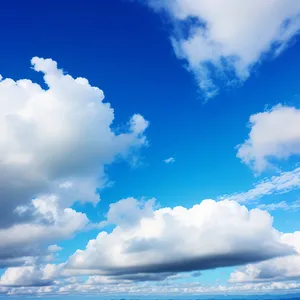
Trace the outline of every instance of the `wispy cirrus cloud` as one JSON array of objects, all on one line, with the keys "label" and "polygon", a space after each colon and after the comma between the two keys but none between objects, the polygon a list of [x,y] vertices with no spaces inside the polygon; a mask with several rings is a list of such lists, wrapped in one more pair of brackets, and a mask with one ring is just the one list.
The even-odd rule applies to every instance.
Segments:
[{"label": "wispy cirrus cloud", "polygon": [[268,210],[268,211],[283,210],[287,211],[290,210],[299,210],[300,208],[300,200],[295,200],[297,201],[289,202],[283,201],[275,203],[262,204],[258,205],[258,208]]},{"label": "wispy cirrus cloud", "polygon": [[166,159],[164,159],[164,161],[166,164],[175,163],[175,158],[174,157],[170,157]]},{"label": "wispy cirrus cloud", "polygon": [[272,176],[271,178],[267,178],[255,184],[254,188],[253,188],[246,192],[236,193],[229,195],[223,195],[219,197],[220,200],[227,199],[243,203],[245,203],[257,200],[265,196],[269,195],[273,195],[287,193],[293,190],[300,189],[300,167],[299,167],[291,171],[283,172],[276,176]]}]

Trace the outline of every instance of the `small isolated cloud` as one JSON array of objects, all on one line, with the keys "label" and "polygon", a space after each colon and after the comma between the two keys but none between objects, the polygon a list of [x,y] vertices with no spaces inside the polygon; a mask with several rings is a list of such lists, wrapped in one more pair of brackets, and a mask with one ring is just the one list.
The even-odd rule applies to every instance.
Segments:
[{"label": "small isolated cloud", "polygon": [[236,81],[242,82],[248,78],[253,67],[264,59],[266,53],[274,57],[281,53],[287,46],[293,37],[297,34],[300,27],[300,2],[292,0],[254,0],[250,1],[226,0],[226,7],[223,0],[141,0],[158,12],[162,11],[166,12],[174,28],[171,38],[174,51],[178,58],[184,60],[188,68],[195,76],[206,97],[210,98],[218,94],[219,88],[216,81],[223,81],[227,84]]},{"label": "small isolated cloud", "polygon": [[241,159],[246,164],[250,166],[255,172],[260,173],[270,166],[273,166],[271,159],[279,161],[283,159],[287,159],[293,155],[300,155],[300,109],[288,106],[278,105],[265,112],[255,114],[250,117],[250,131],[248,139],[242,144],[238,146],[238,150],[237,157]]},{"label": "small isolated cloud", "polygon": [[170,157],[166,159],[163,161],[167,164],[174,163],[175,162],[175,158],[174,157]]}]

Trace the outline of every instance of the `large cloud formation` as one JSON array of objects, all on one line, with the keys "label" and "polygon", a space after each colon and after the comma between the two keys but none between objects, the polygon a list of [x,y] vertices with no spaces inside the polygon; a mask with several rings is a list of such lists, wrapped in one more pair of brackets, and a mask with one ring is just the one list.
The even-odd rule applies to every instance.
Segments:
[{"label": "large cloud formation", "polygon": [[174,25],[174,31],[172,35],[172,42],[177,57],[186,61],[190,70],[194,73],[201,89],[205,92],[207,98],[212,97],[218,93],[218,88],[215,82],[214,78],[226,79],[227,83],[236,80],[245,80],[249,75],[253,66],[261,61],[266,53],[271,53],[274,57],[284,50],[293,36],[297,34],[300,27],[300,2],[292,0],[267,0],[263,1],[257,0],[249,1],[227,0],[225,6],[223,0],[139,0],[146,3],[156,11],[165,11]]},{"label": "large cloud formation", "polygon": [[39,287],[13,287],[15,288],[0,287],[0,292],[12,296],[18,296],[22,295],[26,296],[39,296],[37,297],[56,295],[98,295],[119,295],[121,299],[123,295],[148,295],[150,294],[154,296],[167,294],[172,295],[179,295],[189,297],[190,295],[201,294],[219,295],[243,293],[244,294],[252,294],[269,293],[275,291],[279,293],[289,293],[292,291],[299,291],[300,284],[296,282],[280,282],[254,283],[227,285],[203,285],[194,282],[190,283],[186,282],[182,283],[155,284],[147,283],[136,283],[92,284],[89,282],[76,282],[72,283],[67,283],[64,285],[58,285]]},{"label": "large cloud formation", "polygon": [[131,150],[147,144],[144,132],[149,123],[140,115],[133,115],[126,126],[116,135],[113,130],[114,112],[109,103],[104,102],[104,94],[99,88],[91,86],[86,78],[74,78],[57,68],[57,63],[53,60],[34,57],[31,62],[34,70],[43,73],[47,89],[27,79],[17,80],[0,78],[0,234],[1,238],[0,255],[0,264],[12,262],[17,263],[16,258],[29,255],[32,249],[40,250],[36,246],[59,237],[65,238],[74,232],[83,228],[88,221],[86,216],[69,208],[75,201],[98,203],[99,199],[96,189],[105,186],[104,166],[112,162],[118,156],[127,156]]},{"label": "large cloud formation", "polygon": [[116,227],[110,234],[104,231],[100,232],[96,239],[89,241],[85,250],[77,250],[67,263],[65,268],[76,269],[84,269],[97,270],[104,275],[112,276],[128,274],[162,273],[167,272],[176,272],[209,269],[225,266],[244,264],[248,262],[254,262],[292,253],[293,249],[280,241],[280,234],[272,226],[272,218],[267,212],[257,209],[250,210],[234,201],[221,201],[205,200],[189,209],[182,207],[168,208],[168,207],[150,211],[147,201],[142,211],[136,208],[131,213],[127,210],[126,219],[122,218],[122,207],[140,207],[140,203],[133,198],[129,198],[112,205],[113,214],[113,218],[116,223]]},{"label": "large cloud formation", "polygon": [[[154,199],[139,201],[133,198],[127,198],[111,204],[107,216],[106,224],[115,224],[115,228],[109,233],[105,231],[100,232],[96,239],[90,240],[85,249],[76,251],[67,262],[58,264],[34,262],[22,267],[16,267],[8,268],[1,277],[0,286],[5,294],[30,294],[39,295],[48,294],[83,293],[87,294],[100,293],[201,293],[209,293],[247,291],[254,289],[258,291],[266,291],[277,289],[288,289],[299,288],[299,284],[272,282],[240,285],[241,280],[231,280],[239,285],[209,287],[200,285],[198,281],[182,282],[182,278],[200,276],[199,272],[190,273],[190,271],[259,262],[252,265],[259,266],[276,260],[286,262],[291,258],[298,259],[296,255],[299,248],[295,243],[299,242],[299,233],[291,234],[282,234],[272,227],[272,217],[265,211],[258,209],[249,210],[235,201],[221,201],[205,200],[189,209],[182,207],[168,208],[156,208]],[[59,250],[54,245],[50,249]],[[241,279],[240,270],[238,276],[232,275]]]},{"label": "large cloud formation", "polygon": [[249,165],[258,173],[260,173],[268,167],[272,166],[271,159],[286,159],[293,155],[300,155],[300,110],[294,107],[278,105],[269,110],[261,113],[254,114],[250,118],[250,130],[249,137],[243,144],[239,145],[237,156],[245,163]]}]

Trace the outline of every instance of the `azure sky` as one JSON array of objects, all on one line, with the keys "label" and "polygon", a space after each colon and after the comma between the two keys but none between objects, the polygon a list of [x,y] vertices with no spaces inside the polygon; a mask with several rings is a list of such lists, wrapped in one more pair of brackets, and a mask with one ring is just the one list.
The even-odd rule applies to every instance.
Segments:
[{"label": "azure sky", "polygon": [[22,297],[49,299],[93,297],[114,298],[167,297],[190,298],[204,296],[276,295],[300,293],[300,163],[300,1],[288,0],[153,0],[53,1],[45,3],[33,1],[3,2],[0,14],[2,37],[0,57],[0,297],[11,299]]}]

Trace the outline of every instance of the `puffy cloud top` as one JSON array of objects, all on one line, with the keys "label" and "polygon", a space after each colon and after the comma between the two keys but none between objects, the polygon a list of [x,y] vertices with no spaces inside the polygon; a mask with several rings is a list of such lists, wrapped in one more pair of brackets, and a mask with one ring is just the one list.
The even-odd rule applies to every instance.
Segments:
[{"label": "puffy cloud top", "polygon": [[104,102],[104,94],[99,88],[91,86],[86,78],[75,78],[64,73],[53,60],[34,57],[31,61],[33,70],[42,73],[47,89],[28,79],[15,80],[1,77],[0,84],[0,233],[1,240],[0,251],[0,265],[16,264],[19,258],[38,254],[42,245],[46,247],[57,238],[66,238],[88,224],[87,216],[69,208],[75,201],[91,202],[95,204],[100,200],[95,190],[105,185],[105,177],[104,166],[113,162],[116,157],[126,157],[134,149],[141,147],[147,143],[144,133],[149,123],[139,114],[133,115],[118,135],[113,130],[114,111],[109,104]]},{"label": "puffy cloud top", "polygon": [[3,175],[0,180],[1,216],[0,226],[5,226],[4,222],[8,222],[7,213],[12,219],[12,212],[18,205],[30,202],[32,198],[39,195],[52,193],[61,195],[66,206],[70,205],[76,200],[96,202],[100,200],[94,191],[104,183],[98,180],[104,175],[103,168],[105,164],[111,163],[117,155],[126,155],[132,147],[138,147],[146,143],[144,132],[149,123],[141,116],[137,114],[132,117],[127,128],[123,133],[116,135],[111,128],[114,117],[114,112],[109,103],[104,103],[104,94],[99,88],[91,86],[86,78],[75,78],[64,74],[53,60],[34,57],[31,62],[35,71],[43,72],[48,89],[44,89],[39,85],[27,79],[15,81],[11,79],[1,79],[0,87],[0,171]]},{"label": "puffy cloud top", "polygon": [[258,174],[271,165],[270,158],[281,159],[287,158],[293,155],[300,155],[300,110],[294,107],[278,105],[270,110],[262,113],[255,114],[250,117],[250,129],[249,138],[243,144],[239,145],[237,156],[245,163],[251,166]]},{"label": "puffy cloud top", "polygon": [[112,207],[108,215],[113,217],[117,224],[116,228],[110,233],[104,231],[100,232],[97,238],[89,241],[85,250],[78,250],[69,260],[66,267],[76,269],[96,269],[107,275],[115,275],[139,273],[154,273],[188,271],[214,268],[218,267],[242,264],[266,259],[282,255],[286,255],[293,252],[292,248],[280,241],[280,234],[272,226],[272,218],[267,212],[256,209],[250,210],[234,201],[224,201],[216,202],[212,200],[205,200],[189,209],[183,207],[167,208],[161,208],[149,213],[149,207],[146,202],[144,209],[146,213],[141,213],[140,208],[135,207],[130,211],[126,209],[126,219],[122,219],[124,201],[128,202],[129,208],[134,204],[132,199],[124,200],[117,206]]}]

